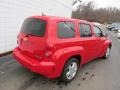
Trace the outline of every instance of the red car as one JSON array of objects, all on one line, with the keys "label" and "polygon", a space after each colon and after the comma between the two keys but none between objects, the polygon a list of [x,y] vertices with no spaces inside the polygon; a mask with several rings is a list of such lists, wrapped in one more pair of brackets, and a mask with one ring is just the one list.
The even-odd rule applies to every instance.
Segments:
[{"label": "red car", "polygon": [[112,43],[102,31],[99,27],[87,21],[74,19],[64,18],[60,17],[46,16],[33,16],[26,19],[23,24],[20,32],[18,36],[18,40],[17,41],[18,45],[14,50],[14,56],[17,60],[20,63],[25,67],[32,71],[33,72],[38,73],[49,78],[55,78],[60,77],[61,80],[65,82],[69,82],[69,81],[73,80],[77,73],[79,67],[95,59],[96,58],[101,57],[108,58],[109,56]]}]

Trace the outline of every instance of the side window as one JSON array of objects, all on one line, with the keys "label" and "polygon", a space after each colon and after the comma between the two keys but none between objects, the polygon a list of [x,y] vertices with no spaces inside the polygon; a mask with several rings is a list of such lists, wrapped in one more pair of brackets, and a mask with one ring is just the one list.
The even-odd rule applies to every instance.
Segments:
[{"label": "side window", "polygon": [[101,29],[96,26],[94,26],[94,33],[97,37],[101,37],[103,33],[102,33]]},{"label": "side window", "polygon": [[89,24],[79,24],[79,28],[80,36],[83,37],[88,37],[92,36],[92,33],[91,28]]},{"label": "side window", "polygon": [[59,22],[58,25],[58,29],[57,33],[59,38],[71,38],[75,37],[75,26],[73,22]]}]

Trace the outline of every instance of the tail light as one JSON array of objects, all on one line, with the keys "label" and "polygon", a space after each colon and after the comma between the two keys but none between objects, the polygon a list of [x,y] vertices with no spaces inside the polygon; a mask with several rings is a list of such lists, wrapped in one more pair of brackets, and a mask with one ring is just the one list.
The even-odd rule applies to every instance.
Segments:
[{"label": "tail light", "polygon": [[44,56],[42,55],[35,54],[34,57],[38,60],[40,61],[44,59],[45,58],[50,58],[52,56],[52,52],[48,51],[47,50],[44,54]]},{"label": "tail light", "polygon": [[48,44],[47,49],[45,53],[45,56],[48,57],[52,56],[53,52],[52,52],[54,48],[54,45],[52,44]]},{"label": "tail light", "polygon": [[17,35],[17,44],[19,44],[18,37],[19,39],[19,35]]}]

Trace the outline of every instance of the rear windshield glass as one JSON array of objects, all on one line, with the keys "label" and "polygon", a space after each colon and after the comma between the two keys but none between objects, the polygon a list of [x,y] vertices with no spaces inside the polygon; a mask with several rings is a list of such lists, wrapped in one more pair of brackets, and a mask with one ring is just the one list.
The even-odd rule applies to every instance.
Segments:
[{"label": "rear windshield glass", "polygon": [[21,28],[21,32],[22,32],[26,34],[37,36],[41,36],[40,37],[44,36],[46,27],[46,21],[38,19],[33,18],[29,18],[25,20]]}]

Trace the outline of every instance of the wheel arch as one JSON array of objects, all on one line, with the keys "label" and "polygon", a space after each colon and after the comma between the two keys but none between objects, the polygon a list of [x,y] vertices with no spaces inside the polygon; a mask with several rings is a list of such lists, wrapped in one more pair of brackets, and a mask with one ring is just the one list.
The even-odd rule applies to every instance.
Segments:
[{"label": "wheel arch", "polygon": [[75,54],[77,55],[73,55],[68,58],[65,63],[66,64],[71,58],[75,58],[79,61],[79,65],[81,65],[81,59],[82,59],[80,54]]},{"label": "wheel arch", "polygon": [[101,50],[101,52],[100,57],[104,56],[105,52],[106,54],[106,50],[109,46],[111,50],[112,46],[112,42],[107,40],[104,44]]},{"label": "wheel arch", "polygon": [[84,57],[85,53],[84,48],[80,47],[70,47],[72,48],[67,48],[58,50],[54,55],[54,61],[56,62],[55,75],[57,77],[59,77],[61,74],[65,65],[71,58],[75,58],[78,59],[80,65],[83,63],[84,59],[85,55]]},{"label": "wheel arch", "polygon": [[73,55],[67,58],[67,59],[64,64],[60,73],[60,75],[61,75],[64,68],[68,61],[72,58],[76,58],[78,60],[79,64],[79,66],[81,66],[82,58],[80,54],[77,54]]}]

